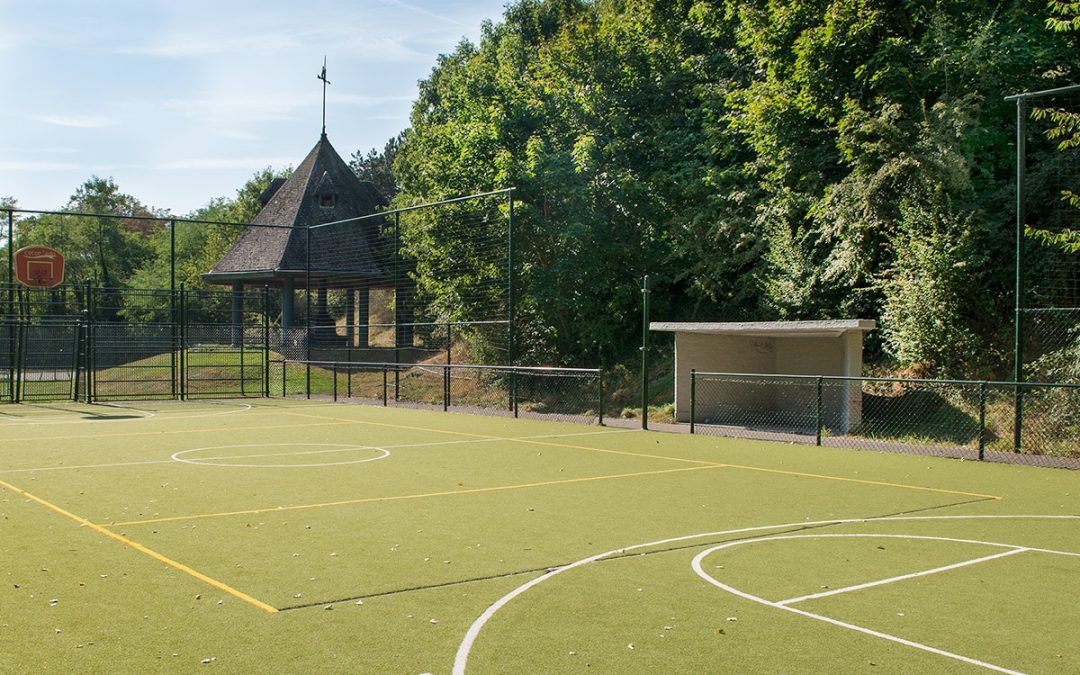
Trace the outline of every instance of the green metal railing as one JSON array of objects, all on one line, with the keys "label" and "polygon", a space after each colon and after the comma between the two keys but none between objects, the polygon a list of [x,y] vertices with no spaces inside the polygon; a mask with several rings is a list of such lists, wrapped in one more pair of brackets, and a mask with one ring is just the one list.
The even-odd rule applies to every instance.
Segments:
[{"label": "green metal railing", "polygon": [[[863,448],[986,460],[1080,468],[1080,384],[980,381],[699,372],[690,372],[689,420],[691,432],[780,440],[824,446]],[[1022,414],[1017,416],[1017,401],[1023,401]]]},{"label": "green metal railing", "polygon": [[285,396],[325,397],[335,401],[348,400],[379,405],[415,405],[434,409],[474,412],[604,424],[605,399],[604,378],[600,369],[492,366],[465,364],[427,363],[417,364],[331,361],[280,360],[272,363],[278,374],[273,394]]}]

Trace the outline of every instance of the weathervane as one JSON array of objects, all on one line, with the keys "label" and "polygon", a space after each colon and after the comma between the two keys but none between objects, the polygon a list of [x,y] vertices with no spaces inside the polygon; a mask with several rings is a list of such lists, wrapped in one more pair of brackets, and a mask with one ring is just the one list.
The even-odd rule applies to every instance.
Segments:
[{"label": "weathervane", "polygon": [[324,63],[321,72],[316,78],[323,82],[322,122],[322,135],[326,136],[326,86],[331,83],[327,79],[326,58],[324,55]]}]

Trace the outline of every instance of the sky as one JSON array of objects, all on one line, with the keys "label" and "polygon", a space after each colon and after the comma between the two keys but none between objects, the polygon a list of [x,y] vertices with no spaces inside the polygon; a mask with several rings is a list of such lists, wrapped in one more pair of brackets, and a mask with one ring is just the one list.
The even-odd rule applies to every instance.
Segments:
[{"label": "sky", "polygon": [[0,0],[0,198],[13,197],[20,209],[59,210],[90,176],[111,177],[121,189],[147,206],[182,216],[220,196],[231,197],[257,170],[296,166],[319,139],[322,126],[322,83],[316,78],[327,60],[327,136],[346,162],[354,152],[382,149],[387,140],[406,128],[418,81],[429,76],[439,54],[452,52],[463,38],[478,42],[483,20],[501,21],[505,0],[51,0]]}]

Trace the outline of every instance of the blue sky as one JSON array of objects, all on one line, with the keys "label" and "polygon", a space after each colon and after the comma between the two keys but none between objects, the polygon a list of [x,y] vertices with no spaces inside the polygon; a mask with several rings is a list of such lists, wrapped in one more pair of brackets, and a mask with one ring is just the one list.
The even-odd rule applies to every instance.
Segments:
[{"label": "blue sky", "polygon": [[321,130],[322,88],[317,78],[325,55],[328,63],[328,138],[346,161],[354,151],[381,148],[387,139],[406,127],[418,80],[428,76],[439,54],[452,51],[462,38],[478,41],[482,20],[500,21],[506,0],[94,0],[0,0],[0,197],[14,197],[22,209],[61,208],[76,189],[92,175],[113,178],[121,189],[149,206],[182,215],[218,196],[231,196],[256,170],[296,165],[317,141]]}]

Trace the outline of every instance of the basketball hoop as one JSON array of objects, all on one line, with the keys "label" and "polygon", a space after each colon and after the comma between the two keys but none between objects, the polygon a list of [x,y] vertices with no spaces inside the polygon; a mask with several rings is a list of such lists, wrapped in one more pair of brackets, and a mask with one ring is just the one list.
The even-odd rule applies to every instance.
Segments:
[{"label": "basketball hoop", "polygon": [[52,288],[62,283],[64,276],[64,257],[60,252],[52,248],[44,246],[29,246],[18,250],[14,255],[15,271],[16,277],[20,283],[31,288]]}]

